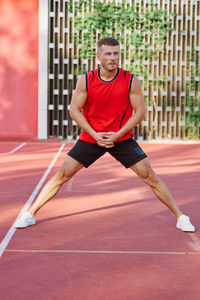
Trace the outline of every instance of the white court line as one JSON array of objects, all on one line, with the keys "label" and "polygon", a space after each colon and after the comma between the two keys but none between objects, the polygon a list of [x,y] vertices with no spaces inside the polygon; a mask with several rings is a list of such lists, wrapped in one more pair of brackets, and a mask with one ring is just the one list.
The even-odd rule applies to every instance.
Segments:
[{"label": "white court line", "polygon": [[175,255],[200,255],[200,252],[184,252],[160,251],[120,251],[94,250],[41,250],[37,249],[33,250],[17,249],[7,249],[6,252],[10,252],[27,253],[77,253],[96,254],[148,254]]},{"label": "white court line", "polygon": [[55,156],[51,162],[49,166],[45,172],[37,185],[29,198],[20,212],[17,217],[13,224],[2,241],[0,245],[0,257],[1,257],[6,248],[14,234],[16,230],[16,229],[14,226],[15,222],[19,219],[22,214],[23,213],[27,210],[35,198],[42,185],[46,179],[52,168],[59,156],[61,152],[65,145],[66,144],[62,144]]},{"label": "white court line", "polygon": [[194,233],[188,233],[188,234],[194,243],[195,245],[196,250],[199,251],[200,251],[200,240],[196,234]]},{"label": "white court line", "polygon": [[15,152],[27,144],[25,142],[21,144],[12,150],[8,152],[4,153],[0,153],[0,156],[5,155],[11,154]]}]

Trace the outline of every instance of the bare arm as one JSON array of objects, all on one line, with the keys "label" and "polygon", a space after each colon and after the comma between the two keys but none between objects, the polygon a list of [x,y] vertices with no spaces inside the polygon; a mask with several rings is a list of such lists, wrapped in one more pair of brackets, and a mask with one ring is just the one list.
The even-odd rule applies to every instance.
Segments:
[{"label": "bare arm", "polygon": [[114,133],[110,133],[106,136],[109,138],[108,141],[114,141],[122,137],[128,132],[132,130],[135,127],[144,119],[145,115],[145,107],[144,98],[141,87],[139,81],[138,77],[133,77],[131,88],[129,95],[130,102],[133,109],[133,113],[129,120],[127,122],[118,132]]},{"label": "bare arm", "polygon": [[85,76],[84,75],[78,80],[75,91],[72,97],[70,108],[70,115],[73,120],[84,130],[92,137],[96,140],[99,146],[108,147],[108,148],[114,146],[113,142],[106,142],[106,145],[103,133],[99,133],[94,130],[87,121],[81,111],[87,99],[87,95],[86,84]]}]

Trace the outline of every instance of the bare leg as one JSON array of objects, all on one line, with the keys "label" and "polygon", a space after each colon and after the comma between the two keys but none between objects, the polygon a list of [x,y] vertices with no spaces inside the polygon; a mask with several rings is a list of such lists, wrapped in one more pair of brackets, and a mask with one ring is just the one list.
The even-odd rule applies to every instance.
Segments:
[{"label": "bare leg", "polygon": [[158,177],[152,169],[149,162],[148,158],[145,158],[145,159],[141,161],[130,167],[143,181],[151,187],[154,193],[160,201],[162,201],[175,215],[178,218],[182,213],[178,207],[173,197],[168,189],[161,179]]},{"label": "bare leg", "polygon": [[30,213],[34,216],[39,209],[45,205],[48,201],[54,197],[61,187],[63,183],[71,179],[83,166],[82,164],[81,164],[77,161],[69,156],[68,155],[62,166],[57,172],[46,184],[40,193],[33,205],[29,210]]}]

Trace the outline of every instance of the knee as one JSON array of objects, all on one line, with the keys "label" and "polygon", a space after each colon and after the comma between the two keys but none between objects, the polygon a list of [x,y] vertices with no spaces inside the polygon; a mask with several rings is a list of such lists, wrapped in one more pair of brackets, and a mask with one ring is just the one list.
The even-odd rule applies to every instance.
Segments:
[{"label": "knee", "polygon": [[61,167],[57,172],[55,175],[56,179],[60,182],[63,183],[69,180],[71,177],[68,175],[63,167]]},{"label": "knee", "polygon": [[141,178],[144,182],[152,187],[154,187],[159,183],[159,179],[157,175],[155,173],[151,168],[149,168],[142,174]]}]

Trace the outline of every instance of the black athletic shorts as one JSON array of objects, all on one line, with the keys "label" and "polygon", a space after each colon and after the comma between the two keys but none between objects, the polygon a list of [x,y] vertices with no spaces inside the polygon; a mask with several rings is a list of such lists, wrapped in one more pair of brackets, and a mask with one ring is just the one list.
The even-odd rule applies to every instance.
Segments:
[{"label": "black athletic shorts", "polygon": [[69,157],[70,156],[82,164],[87,168],[88,167],[92,164],[99,158],[107,152],[108,152],[117,160],[123,165],[127,168],[128,168],[134,164],[147,157],[147,156],[143,151],[141,148],[134,139],[131,138],[126,140],[115,142],[113,147],[111,148],[106,148],[98,146],[98,144],[94,143],[89,143],[84,141],[78,140],[76,144],[74,146],[68,153]]}]

